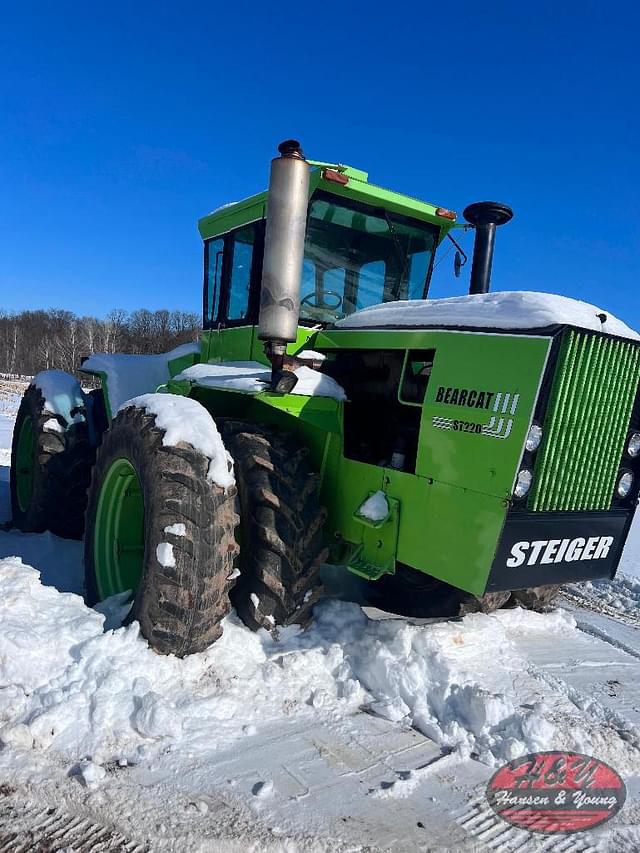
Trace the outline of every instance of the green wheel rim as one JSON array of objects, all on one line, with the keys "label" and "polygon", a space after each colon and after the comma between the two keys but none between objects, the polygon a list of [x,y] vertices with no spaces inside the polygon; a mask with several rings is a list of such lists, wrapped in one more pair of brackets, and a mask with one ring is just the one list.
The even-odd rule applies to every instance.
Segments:
[{"label": "green wheel rim", "polygon": [[134,468],[128,460],[121,458],[112,463],[104,479],[100,492],[94,530],[94,541],[93,550],[95,577],[98,594],[101,600],[128,590],[136,592],[142,572],[144,556],[144,504],[139,478]]},{"label": "green wheel rim", "polygon": [[16,454],[16,488],[18,505],[22,512],[26,512],[30,505],[33,493],[34,471],[36,456],[36,444],[32,418],[27,416],[23,421],[20,429]]}]

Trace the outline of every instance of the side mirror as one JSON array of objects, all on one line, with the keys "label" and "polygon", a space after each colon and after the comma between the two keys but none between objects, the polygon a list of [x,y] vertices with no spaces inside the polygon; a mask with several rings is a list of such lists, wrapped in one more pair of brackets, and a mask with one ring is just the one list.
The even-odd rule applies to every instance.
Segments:
[{"label": "side mirror", "polygon": [[456,250],[454,257],[454,274],[456,278],[459,278],[461,274],[461,270],[463,265],[463,260],[460,251]]}]

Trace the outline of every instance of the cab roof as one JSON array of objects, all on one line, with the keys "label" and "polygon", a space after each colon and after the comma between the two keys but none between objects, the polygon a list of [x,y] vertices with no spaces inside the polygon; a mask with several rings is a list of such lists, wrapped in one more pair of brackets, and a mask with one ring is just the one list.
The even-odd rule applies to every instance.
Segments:
[{"label": "cab roof", "polygon": [[[311,167],[310,186],[310,196],[317,188],[339,197],[343,197],[433,224],[440,228],[440,241],[455,224],[455,213],[440,207],[369,183],[367,172],[347,165],[308,161]],[[199,220],[198,227],[203,240],[218,236],[241,226],[265,217],[266,213],[268,193],[263,191],[240,201],[224,205]]]}]

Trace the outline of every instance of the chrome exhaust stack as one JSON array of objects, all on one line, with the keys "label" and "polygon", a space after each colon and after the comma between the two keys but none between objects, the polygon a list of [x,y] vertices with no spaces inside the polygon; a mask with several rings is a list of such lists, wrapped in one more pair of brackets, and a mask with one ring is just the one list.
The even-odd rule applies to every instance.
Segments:
[{"label": "chrome exhaust stack", "polygon": [[258,337],[265,342],[265,351],[272,364],[272,388],[282,391],[291,390],[297,378],[283,368],[287,343],[295,341],[297,337],[309,191],[310,169],[297,140],[287,140],[278,145],[279,157],[272,159],[267,202],[266,229],[261,288]]}]

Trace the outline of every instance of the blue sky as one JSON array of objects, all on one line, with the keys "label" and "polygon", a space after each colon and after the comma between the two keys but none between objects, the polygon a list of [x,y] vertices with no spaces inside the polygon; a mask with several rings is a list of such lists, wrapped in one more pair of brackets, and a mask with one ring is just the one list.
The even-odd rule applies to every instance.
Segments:
[{"label": "blue sky", "polygon": [[[538,289],[594,301],[640,327],[639,110],[640,61],[637,44],[640,16],[637,3],[435,4],[407,2],[377,9],[375,4],[324,4],[302,7],[283,4],[118,3],[96,5],[35,3],[3,5],[0,39],[0,308],[64,307],[101,316],[114,306],[199,310],[201,302],[201,248],[195,220],[220,204],[264,188],[276,142],[291,135],[301,139],[308,157],[346,162],[367,169],[375,182],[461,211],[468,202],[487,198],[510,202],[516,218],[498,233],[493,289]],[[450,256],[437,270],[433,295],[458,295],[464,285],[452,277]]]}]

